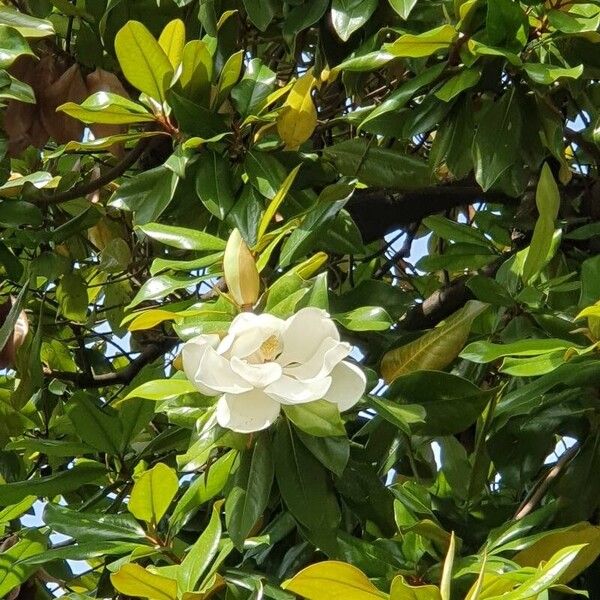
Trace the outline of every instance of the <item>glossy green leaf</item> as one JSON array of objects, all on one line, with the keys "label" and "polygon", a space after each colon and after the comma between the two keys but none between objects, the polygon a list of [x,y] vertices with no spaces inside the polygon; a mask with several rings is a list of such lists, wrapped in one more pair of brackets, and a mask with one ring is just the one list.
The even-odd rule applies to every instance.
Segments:
[{"label": "glossy green leaf", "polygon": [[326,437],[318,437],[304,432],[298,429],[296,433],[299,439],[313,455],[316,458],[320,461],[322,465],[339,477],[341,477],[348,463],[350,454],[350,442],[346,436]]},{"label": "glossy green leaf", "polygon": [[600,528],[585,522],[580,522],[568,528],[543,534],[533,544],[518,552],[514,557],[515,562],[524,567],[537,567],[543,562],[551,559],[554,554],[567,546],[573,546],[579,544],[587,544],[579,553],[560,578],[560,582],[567,583],[571,581],[580,573],[591,565],[596,559],[600,553]]},{"label": "glossy green leaf", "polygon": [[455,313],[439,326],[415,340],[385,354],[381,364],[381,375],[389,382],[404,374],[417,370],[428,369],[442,369],[451,363],[459,354],[467,339],[473,320],[486,309],[488,305],[475,301],[470,301],[466,306]]},{"label": "glossy green leaf", "polygon": [[[32,50],[21,32],[17,29],[11,26],[5,25],[0,22],[0,68],[4,69],[10,66],[19,56],[26,55],[33,55]],[[0,21],[2,20],[0,14]]]},{"label": "glossy green leaf", "polygon": [[549,166],[546,162],[542,168],[536,191],[536,203],[539,215],[523,268],[522,278],[526,283],[532,281],[539,273],[548,260],[548,255],[551,249],[555,228],[555,223],[560,205],[560,193]]},{"label": "glossy green leaf", "polygon": [[174,19],[165,26],[160,35],[158,43],[174,69],[178,67],[182,61],[185,42],[185,23],[180,19]]},{"label": "glossy green leaf", "polygon": [[355,139],[328,146],[323,153],[324,158],[333,163],[341,174],[351,177],[355,177],[365,184],[383,187],[410,189],[428,185],[430,177],[428,165],[414,156],[407,155],[395,150],[380,147],[363,139]]},{"label": "glossy green leaf", "polygon": [[199,165],[196,177],[196,191],[200,199],[204,205],[213,215],[222,220],[226,217],[234,204],[235,200],[231,177],[231,169],[228,161],[222,156],[214,152],[209,152],[208,155],[204,156]]},{"label": "glossy green leaf", "polygon": [[[280,264],[286,265],[307,253],[314,248],[320,246],[324,238],[324,232],[327,231],[327,236],[331,242],[335,235],[332,226],[332,222],[344,207],[354,192],[354,186],[340,183],[326,187],[320,194],[317,204],[310,210],[298,227],[294,229],[282,248],[280,258]],[[358,250],[357,246],[353,246],[352,251]]]},{"label": "glossy green leaf", "polygon": [[164,515],[178,490],[179,483],[175,471],[163,463],[159,463],[151,469],[143,473],[136,481],[132,489],[127,509],[138,519],[156,525]]},{"label": "glossy green leaf", "polygon": [[480,415],[490,400],[492,392],[481,389],[466,379],[447,373],[436,371],[419,370],[413,373],[402,376],[395,380],[384,395],[391,400],[385,405],[374,399],[375,405],[383,417],[392,422],[396,419],[399,427],[404,422],[408,423],[411,431],[425,435],[450,435],[466,430]]},{"label": "glossy green leaf", "polygon": [[331,21],[334,29],[342,41],[347,41],[354,32],[364,26],[371,16],[377,6],[377,0],[333,0],[331,10]]},{"label": "glossy green leaf", "polygon": [[401,57],[426,57],[441,51],[447,51],[457,35],[456,30],[450,25],[443,25],[436,28],[418,35],[408,34],[401,35],[398,39],[391,43],[384,45],[383,50],[394,56]]},{"label": "glossy green leaf", "polygon": [[538,570],[533,576],[528,579],[514,591],[503,595],[506,600],[525,600],[543,592],[559,581],[563,575],[575,561],[580,553],[585,547],[585,544],[564,547],[558,551],[542,566]]},{"label": "glossy green leaf", "polygon": [[191,547],[178,569],[178,578],[177,576],[178,587],[181,592],[192,591],[196,589],[197,583],[208,568],[210,564],[217,554],[222,533],[220,511],[222,502],[218,502],[213,507],[211,518],[207,527]]},{"label": "glossy green leaf", "polygon": [[277,9],[276,3],[272,0],[244,0],[244,6],[249,18],[256,27],[261,31],[265,31],[273,19]]},{"label": "glossy green leaf", "polygon": [[365,306],[346,313],[334,314],[333,318],[341,324],[347,329],[354,331],[386,331],[392,324],[391,318],[383,308],[379,307],[375,307]]},{"label": "glossy green leaf", "polygon": [[208,251],[221,250],[225,249],[226,242],[220,238],[204,232],[193,229],[189,229],[156,223],[150,223],[138,227],[144,234],[159,242],[168,246],[184,250]]},{"label": "glossy green leaf", "polygon": [[21,563],[31,557],[41,553],[46,547],[46,538],[38,532],[34,530],[28,532],[26,536],[6,551],[0,554],[0,595],[5,598],[9,597],[9,593],[30,577],[37,568]]},{"label": "glossy green leaf", "polygon": [[144,283],[128,306],[128,310],[145,301],[158,300],[180,289],[190,288],[209,279],[211,279],[217,274],[211,274],[190,278],[183,276],[179,276],[164,274],[150,278]]},{"label": "glossy green leaf", "polygon": [[67,415],[72,422],[79,437],[88,444],[100,451],[114,455],[118,455],[121,446],[122,432],[121,424],[115,411],[109,407],[101,407],[87,394],[80,392],[71,397],[66,408]]},{"label": "glossy green leaf", "polygon": [[57,289],[57,297],[63,316],[76,322],[85,322],[89,303],[87,286],[80,274],[75,272],[68,273],[63,276]]},{"label": "glossy green leaf", "polygon": [[449,102],[464,91],[474,86],[478,83],[481,76],[481,71],[477,69],[465,69],[444,83],[440,89],[435,92],[436,97],[445,102]]},{"label": "glossy green leaf", "polygon": [[201,40],[192,40],[187,43],[183,49],[182,59],[181,64],[182,70],[179,81],[187,96],[194,99],[204,98],[209,91],[213,68],[213,59],[207,45]]},{"label": "glossy green leaf", "polygon": [[475,174],[477,181],[485,192],[493,187],[514,163],[520,146],[520,139],[522,124],[521,109],[516,99],[514,91],[507,91],[495,103],[490,103],[480,115],[477,130],[473,139],[472,153],[475,166]]},{"label": "glossy green leaf", "polygon": [[391,7],[405,20],[409,17],[411,12],[417,3],[417,0],[388,0]]},{"label": "glossy green leaf", "polygon": [[3,5],[0,9],[0,24],[11,27],[17,30],[20,34],[26,38],[40,38],[52,35],[54,34],[54,25],[49,21],[44,19],[40,19],[22,12],[18,11],[11,7]]},{"label": "glossy green leaf", "polygon": [[213,463],[208,471],[198,475],[190,484],[174,508],[170,520],[170,531],[176,533],[184,526],[203,505],[221,493],[228,482],[233,466],[239,453],[235,450],[231,450]]},{"label": "glossy green leaf", "polygon": [[444,69],[444,65],[435,65],[425,70],[400,86],[389,95],[382,103],[372,110],[360,124],[360,128],[364,127],[368,122],[376,119],[387,113],[398,111],[404,107],[409,102],[412,97],[424,87],[435,81],[442,73]]},{"label": "glossy green leaf", "polygon": [[98,92],[88,97],[82,104],[70,102],[61,105],[56,109],[65,113],[74,118],[86,123],[119,124],[128,124],[154,121],[155,117],[141,105],[119,95],[107,92]]},{"label": "glossy green leaf", "polygon": [[43,520],[53,531],[75,538],[79,542],[95,542],[99,540],[115,541],[119,540],[143,543],[145,536],[144,530],[132,516],[126,514],[110,515],[99,513],[91,513],[73,510],[59,505],[49,503],[44,507]]},{"label": "glossy green leaf", "polygon": [[566,68],[537,63],[526,63],[523,67],[530,79],[535,83],[545,85],[549,85],[561,78],[577,79],[583,74],[584,68],[582,64],[571,68]]},{"label": "glossy green leaf", "polygon": [[450,544],[444,561],[443,566],[440,584],[440,594],[441,600],[451,600],[451,591],[452,573],[455,556],[455,537],[454,532],[452,532]]},{"label": "glossy green leaf", "polygon": [[242,116],[247,116],[254,113],[259,106],[274,89],[275,79],[275,73],[260,61],[260,59],[254,58],[249,63],[243,77],[240,82],[235,85],[231,91],[231,95],[235,107]]},{"label": "glossy green leaf", "polygon": [[172,379],[164,379],[149,381],[142,384],[129,392],[123,401],[135,398],[141,398],[151,400],[160,401],[178,397],[186,394],[193,393],[197,391],[196,387],[186,379]]},{"label": "glossy green leaf", "polygon": [[268,227],[288,193],[297,175],[300,168],[300,165],[293,169],[285,179],[276,193],[269,203],[259,224],[258,233],[258,237],[259,239],[263,237]]},{"label": "glossy green leaf", "polygon": [[228,58],[222,69],[217,83],[218,95],[217,105],[220,105],[239,79],[243,62],[243,50],[239,50]]},{"label": "glossy green leaf", "polygon": [[252,449],[244,452],[240,455],[240,461],[234,476],[232,486],[228,493],[225,506],[227,530],[232,540],[238,548],[242,547],[245,540],[250,536],[267,506],[269,499],[274,478],[273,447],[267,435],[259,435]]},{"label": "glossy green leaf", "polygon": [[573,344],[565,340],[557,339],[525,339],[517,342],[505,344],[495,344],[491,342],[483,341],[474,342],[468,345],[460,354],[461,358],[469,360],[473,362],[482,363],[490,362],[506,356],[534,356],[551,353],[561,350],[565,351],[569,348],[573,347]]},{"label": "glossy green leaf", "polygon": [[82,486],[97,480],[101,482],[106,473],[105,466],[97,462],[81,460],[70,469],[48,476],[10,483],[0,486],[0,506],[6,506],[17,503],[29,496],[34,495],[40,498],[48,496],[52,497],[58,494],[64,494],[76,490]]},{"label": "glossy green leaf", "polygon": [[[317,460],[296,437],[288,423],[282,421],[277,428],[274,441],[274,455],[276,479],[284,502],[296,520],[312,531],[324,535],[328,531],[337,528],[340,520],[340,509],[330,487],[327,473]],[[315,505],[319,506],[319,511],[314,510]]]},{"label": "glossy green leaf", "polygon": [[284,406],[284,411],[287,417],[301,430],[311,435],[322,437],[345,435],[345,429],[342,422],[337,405],[326,400],[320,400],[306,404],[290,405]]},{"label": "glossy green leaf", "polygon": [[142,92],[160,102],[164,100],[166,92],[173,76],[173,68],[166,54],[157,41],[143,24],[137,21],[128,21],[117,34],[115,40],[115,51],[121,67],[125,76],[131,84]]},{"label": "glossy green leaf", "polygon": [[425,423],[425,418],[427,414],[425,408],[416,404],[400,404],[381,398],[370,396],[369,403],[377,412],[381,417],[406,433],[410,433],[410,426],[416,424]]}]

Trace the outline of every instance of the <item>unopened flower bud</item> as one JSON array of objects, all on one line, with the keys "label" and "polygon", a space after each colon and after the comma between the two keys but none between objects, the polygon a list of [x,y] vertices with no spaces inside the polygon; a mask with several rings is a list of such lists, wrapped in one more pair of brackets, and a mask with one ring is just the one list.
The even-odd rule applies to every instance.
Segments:
[{"label": "unopened flower bud", "polygon": [[255,261],[247,245],[243,239],[238,229],[234,229],[229,238],[224,255],[224,276],[230,294],[236,303],[242,307],[252,307],[258,299],[260,286],[260,279]]},{"label": "unopened flower bud", "polygon": [[[13,330],[4,347],[0,351],[0,368],[14,368],[16,364],[16,353],[23,344],[29,330],[29,323],[27,315],[25,311],[21,311],[15,323]],[[14,303],[15,299],[12,297],[0,306],[0,322],[4,323]]]}]

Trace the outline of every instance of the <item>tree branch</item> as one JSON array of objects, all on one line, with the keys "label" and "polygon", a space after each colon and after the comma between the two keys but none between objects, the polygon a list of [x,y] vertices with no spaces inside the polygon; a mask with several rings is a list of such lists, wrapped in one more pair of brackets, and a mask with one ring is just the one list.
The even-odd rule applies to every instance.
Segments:
[{"label": "tree branch", "polygon": [[563,470],[579,452],[580,446],[578,442],[564,452],[552,467],[537,484],[519,507],[513,518],[515,520],[520,520],[532,512],[543,498],[550,488],[555,479],[560,475]]},{"label": "tree branch", "polygon": [[485,192],[475,183],[460,183],[434,186],[402,193],[394,190],[369,188],[356,191],[347,207],[360,230],[364,240],[368,243],[381,238],[386,234],[421,220],[426,217],[449,209],[478,202],[486,202],[517,205],[520,200],[500,192],[489,191]]},{"label": "tree branch", "polygon": [[155,138],[142,138],[132,150],[120,161],[107,171],[97,178],[64,191],[52,194],[45,192],[39,194],[35,199],[39,204],[55,205],[76,199],[87,195],[99,189],[113,181],[124,174],[128,169],[132,167],[147,149]]},{"label": "tree branch", "polygon": [[[466,285],[467,281],[472,276],[468,275],[456,280],[438,290],[432,294],[421,303],[415,305],[408,311],[406,317],[399,323],[403,330],[414,331],[433,327],[459,309],[469,300],[475,297]],[[499,260],[481,269],[480,273],[489,277],[493,277],[503,261]]]},{"label": "tree branch", "polygon": [[92,373],[80,372],[49,372],[48,376],[75,384],[78,388],[83,389],[99,388],[114,385],[128,385],[142,369],[170,351],[176,346],[178,340],[166,340],[158,344],[149,345],[137,358],[132,361],[124,368],[114,372],[96,375]]}]

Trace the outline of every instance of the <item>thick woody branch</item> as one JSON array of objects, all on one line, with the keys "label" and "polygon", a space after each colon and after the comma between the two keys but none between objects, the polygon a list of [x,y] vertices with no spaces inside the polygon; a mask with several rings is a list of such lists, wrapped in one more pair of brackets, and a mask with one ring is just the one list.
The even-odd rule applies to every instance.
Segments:
[{"label": "thick woody branch", "polygon": [[[475,298],[466,284],[470,277],[466,276],[458,279],[436,291],[422,302],[412,307],[400,324],[402,329],[410,331],[432,328],[463,306],[469,300]],[[503,261],[497,261],[479,271],[484,275],[493,277]]]},{"label": "thick woody branch", "polygon": [[347,208],[357,224],[366,243],[374,241],[395,230],[419,222],[426,217],[453,208],[483,202],[518,205],[519,199],[497,192],[485,192],[475,184],[449,184],[424,188],[403,193],[391,190],[370,188],[356,191]]}]

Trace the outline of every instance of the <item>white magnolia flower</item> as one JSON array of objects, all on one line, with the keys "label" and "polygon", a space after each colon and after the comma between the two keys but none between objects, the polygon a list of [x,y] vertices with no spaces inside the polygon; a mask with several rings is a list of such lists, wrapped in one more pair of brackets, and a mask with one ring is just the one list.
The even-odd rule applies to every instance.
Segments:
[{"label": "white magnolia flower", "polygon": [[351,345],[341,341],[335,325],[325,310],[310,307],[302,309],[286,321],[268,314],[242,313],[233,320],[227,334],[222,340],[215,334],[200,335],[185,343],[183,349],[183,365],[185,373],[201,393],[208,395],[222,394],[217,404],[217,420],[221,426],[244,433],[262,430],[277,420],[282,405],[297,405],[324,399],[336,404],[341,412],[356,404],[365,391],[366,379],[361,369],[352,363],[344,360],[351,351]]}]

